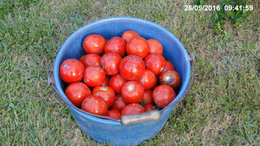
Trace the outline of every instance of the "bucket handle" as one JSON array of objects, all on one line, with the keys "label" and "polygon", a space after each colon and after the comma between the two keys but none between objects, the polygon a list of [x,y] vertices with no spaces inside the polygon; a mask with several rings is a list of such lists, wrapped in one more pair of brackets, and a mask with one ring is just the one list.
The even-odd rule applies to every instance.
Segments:
[{"label": "bucket handle", "polygon": [[161,118],[161,114],[166,110],[177,104],[180,100],[184,98],[191,88],[192,85],[194,81],[195,71],[195,64],[194,66],[195,59],[194,55],[191,51],[189,54],[191,64],[191,68],[192,76],[187,88],[183,95],[177,100],[173,102],[173,103],[166,106],[166,107],[159,111],[160,110],[155,110],[143,113],[130,115],[123,115],[120,120],[112,118],[112,117],[98,115],[90,113],[80,109],[70,102],[63,97],[58,91],[55,86],[55,83],[53,75],[49,75],[48,73],[47,78],[48,84],[55,92],[66,104],[70,106],[74,109],[78,111],[94,117],[102,118],[103,119],[107,119],[118,122],[121,122],[122,125],[129,125],[141,122],[148,121],[158,120]]},{"label": "bucket handle", "polygon": [[179,99],[175,101],[171,104],[168,105],[161,110],[155,110],[139,114],[129,115],[127,115],[121,116],[121,121],[122,125],[128,125],[145,121],[159,120],[161,116],[162,113],[166,110],[174,106],[182,99],[183,99],[190,90],[194,81],[195,73],[195,64],[194,66],[195,61],[195,57],[193,52],[189,53],[189,55],[190,59],[191,67],[192,76],[190,81],[185,92],[184,93]]}]

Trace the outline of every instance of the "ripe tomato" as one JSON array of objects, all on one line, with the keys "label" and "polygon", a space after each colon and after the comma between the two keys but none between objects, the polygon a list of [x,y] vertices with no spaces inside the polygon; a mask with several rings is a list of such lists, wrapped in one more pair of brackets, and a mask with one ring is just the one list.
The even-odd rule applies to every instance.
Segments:
[{"label": "ripe tomato", "polygon": [[145,66],[144,61],[139,57],[134,55],[131,55],[124,57],[119,66],[119,70],[122,77],[128,80],[136,80],[140,78],[143,74],[145,70]]},{"label": "ripe tomato", "polygon": [[122,36],[122,40],[123,39],[127,42],[129,42],[131,39],[139,36],[135,31],[129,30],[127,31],[125,31]]},{"label": "ripe tomato", "polygon": [[109,85],[114,89],[116,93],[120,94],[121,92],[122,85],[127,81],[119,74],[112,76],[110,80]]},{"label": "ripe tomato", "polygon": [[144,94],[142,98],[141,102],[145,103],[145,105],[149,104],[153,104],[154,103],[152,95],[152,92],[153,94],[152,90],[146,90],[145,89]]},{"label": "ripe tomato", "polygon": [[178,72],[177,72],[173,70],[169,70],[167,71],[162,73],[159,78],[160,84],[165,84],[170,86],[176,89],[177,88],[180,86],[181,82],[181,78]]},{"label": "ripe tomato", "polygon": [[155,86],[157,83],[157,78],[153,73],[153,72],[149,70],[145,70],[143,76],[139,79],[138,80],[144,87],[144,89],[150,89],[154,87],[155,87]]},{"label": "ripe tomato", "polygon": [[150,51],[150,53],[159,54],[157,55],[162,55],[163,53],[163,48],[160,42],[154,39],[151,39],[147,40],[147,41],[149,45]]},{"label": "ripe tomato", "polygon": [[128,115],[142,113],[144,112],[144,107],[141,105],[137,103],[132,103],[130,104],[129,104],[125,107],[123,108],[121,112],[121,116],[124,115]]},{"label": "ripe tomato", "polygon": [[75,106],[79,107],[84,99],[88,96],[91,95],[91,91],[87,86],[87,85],[81,82],[75,82],[70,84],[68,84],[70,85],[66,88],[65,93],[68,98]]},{"label": "ripe tomato", "polygon": [[165,58],[161,55],[150,53],[145,59],[145,64],[147,69],[151,70],[155,75],[157,75],[164,69],[166,62]]},{"label": "ripe tomato", "polygon": [[153,92],[153,98],[155,103],[159,108],[163,108],[169,104],[169,103],[173,101],[176,96],[175,92],[174,91],[170,86],[166,85],[160,85],[156,87]]},{"label": "ripe tomato", "polygon": [[89,54],[82,56],[80,59],[80,60],[85,66],[86,67],[93,65],[97,65],[97,66],[101,65],[100,62],[101,57],[99,55],[95,54]]},{"label": "ripe tomato", "polygon": [[114,104],[115,97],[115,93],[112,87],[108,86],[98,86],[100,87],[95,87],[92,91],[92,95],[94,95],[102,97],[106,102],[108,106],[108,107],[112,106],[113,102]]},{"label": "ripe tomato", "polygon": [[125,54],[125,42],[122,38],[118,37],[114,37],[106,44],[104,49],[105,53],[118,53],[122,58]]},{"label": "ripe tomato", "polygon": [[166,61],[166,64],[164,68],[161,72],[160,74],[166,71],[171,70],[175,70],[174,66],[173,65],[170,61]]},{"label": "ripe tomato", "polygon": [[79,60],[73,59],[68,59],[66,60],[61,64],[60,69],[60,75],[63,81],[68,82],[66,83],[70,83],[80,81],[82,80],[84,71],[84,67],[83,62],[82,64]]},{"label": "ripe tomato", "polygon": [[102,54],[104,46],[105,46],[106,42],[106,41],[101,35],[95,34],[91,34],[84,38],[83,43],[83,47],[85,51],[89,54],[93,53],[94,54]]},{"label": "ripe tomato", "polygon": [[148,104],[144,106],[145,112],[151,111],[154,110],[154,105],[150,104]]},{"label": "ripe tomato", "polygon": [[120,55],[116,53],[106,53],[108,54],[104,54],[101,58],[101,64],[105,71],[107,75],[114,75],[118,73],[119,71],[119,65],[122,59]]},{"label": "ripe tomato", "polygon": [[121,95],[117,95],[115,100],[112,106],[112,110],[113,109],[120,111],[124,108],[127,104],[123,99]]},{"label": "ripe tomato", "polygon": [[109,77],[106,76],[105,80],[104,81],[100,86],[109,86]]},{"label": "ripe tomato", "polygon": [[121,92],[122,96],[125,102],[126,101],[128,103],[137,103],[141,102],[142,98],[144,94],[144,89],[143,85],[136,81],[129,81],[124,84],[123,84]]},{"label": "ripe tomato", "polygon": [[93,87],[101,85],[105,80],[106,77],[105,72],[100,66],[88,66],[90,67],[86,67],[84,74],[84,81],[88,86]]},{"label": "ripe tomato", "polygon": [[115,119],[120,119],[121,115],[119,111],[112,109],[113,110],[109,110],[107,114],[107,116],[111,117]]},{"label": "ripe tomato", "polygon": [[140,58],[144,58],[150,51],[149,46],[147,42],[144,38],[140,37],[136,37],[132,39],[127,43],[126,47],[126,51],[128,55],[136,55],[140,57]]},{"label": "ripe tomato", "polygon": [[106,115],[108,110],[108,108],[107,104],[103,98],[98,96],[92,95],[90,95],[84,99],[81,105],[82,110],[87,111],[87,112],[99,115]]}]

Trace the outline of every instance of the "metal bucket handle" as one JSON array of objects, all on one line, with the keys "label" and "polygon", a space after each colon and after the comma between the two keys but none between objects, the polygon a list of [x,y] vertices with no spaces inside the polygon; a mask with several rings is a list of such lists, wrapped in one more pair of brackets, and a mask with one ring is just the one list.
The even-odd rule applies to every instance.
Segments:
[{"label": "metal bucket handle", "polygon": [[195,64],[194,66],[195,59],[194,55],[191,51],[189,54],[191,64],[191,68],[192,76],[187,88],[184,93],[179,99],[168,105],[161,110],[155,110],[139,114],[127,115],[121,116],[121,119],[119,120],[115,119],[111,117],[98,115],[87,112],[77,107],[64,98],[58,91],[54,85],[54,79],[53,75],[49,75],[47,76],[48,84],[58,95],[66,104],[71,106],[74,109],[78,111],[86,114],[92,116],[104,119],[107,119],[118,122],[121,122],[122,125],[128,125],[137,123],[147,121],[159,120],[161,118],[161,114],[166,110],[177,104],[180,100],[184,98],[191,88],[192,85],[194,81],[195,71]]}]

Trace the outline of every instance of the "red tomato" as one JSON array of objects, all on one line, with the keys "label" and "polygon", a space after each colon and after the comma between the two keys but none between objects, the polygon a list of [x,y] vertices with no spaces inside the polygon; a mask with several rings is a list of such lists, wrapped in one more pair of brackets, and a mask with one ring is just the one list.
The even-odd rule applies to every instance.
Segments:
[{"label": "red tomato", "polygon": [[174,91],[170,86],[166,85],[160,85],[156,87],[153,92],[153,98],[155,103],[158,107],[163,108],[169,104],[169,103],[173,101],[176,96],[176,95]]},{"label": "red tomato", "polygon": [[145,66],[144,61],[139,57],[134,55],[131,55],[124,57],[119,66],[119,70],[122,77],[128,80],[136,80],[140,78],[143,74],[145,70]]},{"label": "red tomato", "polygon": [[180,86],[181,82],[181,78],[178,72],[177,72],[173,70],[169,70],[167,71],[162,73],[159,78],[160,84],[165,84],[170,86],[176,89],[177,88]]},{"label": "red tomato", "polygon": [[115,97],[115,93],[112,87],[108,86],[98,86],[100,87],[95,87],[92,91],[92,95],[94,95],[102,97],[106,102],[108,106],[108,107],[112,106],[113,102],[114,104]]},{"label": "red tomato", "polygon": [[145,112],[151,111],[154,110],[154,105],[150,104],[148,104],[144,106]]},{"label": "red tomato", "polygon": [[154,87],[155,87],[155,86],[157,83],[157,78],[153,73],[153,72],[149,70],[145,70],[143,76],[139,79],[138,80],[144,87],[144,89],[150,89]]},{"label": "red tomato", "polygon": [[164,68],[160,74],[166,71],[171,70],[175,70],[174,66],[173,65],[170,61],[166,61],[166,64]]},{"label": "red tomato", "polygon": [[105,53],[118,53],[122,58],[125,54],[125,42],[122,38],[118,37],[114,37],[106,44],[104,49]]},{"label": "red tomato", "polygon": [[87,86],[87,85],[81,82],[75,82],[70,84],[68,84],[70,85],[66,88],[65,93],[68,98],[75,106],[79,107],[84,99],[88,96],[91,95],[91,91]]},{"label": "red tomato", "polygon": [[154,103],[152,95],[152,92],[153,94],[152,90],[146,90],[145,89],[144,94],[142,98],[142,101],[140,101],[145,103],[145,105],[149,104],[153,104]]},{"label": "red tomato", "polygon": [[108,54],[104,54],[101,58],[101,64],[105,71],[107,75],[114,75],[118,73],[119,71],[119,65],[122,59],[120,55],[116,53],[106,53]]},{"label": "red tomato", "polygon": [[129,104],[125,107],[123,108],[121,112],[121,116],[124,115],[128,115],[142,113],[144,112],[144,107],[141,105],[137,103],[132,103],[130,104]]},{"label": "red tomato", "polygon": [[150,51],[149,46],[147,42],[144,38],[140,37],[136,37],[132,39],[127,43],[126,47],[126,51],[128,55],[136,55],[140,57],[140,58],[144,58]]},{"label": "red tomato", "polygon": [[114,109],[120,111],[124,108],[127,104],[123,99],[121,95],[117,95],[113,105],[112,104],[112,109]]},{"label": "red tomato", "polygon": [[88,86],[93,87],[101,85],[105,80],[106,77],[105,72],[100,66],[88,66],[90,67],[86,67],[84,74],[84,81]]},{"label": "red tomato", "polygon": [[125,31],[122,36],[122,40],[123,39],[127,42],[129,42],[131,39],[139,36],[137,33],[131,30],[127,30],[129,31]]},{"label": "red tomato", "polygon": [[104,81],[100,86],[109,86],[109,77],[106,76],[105,80]]},{"label": "red tomato", "polygon": [[128,103],[137,103],[141,102],[142,98],[144,94],[144,89],[143,85],[136,81],[129,81],[124,84],[123,84],[121,92],[122,96],[125,102],[126,101]]},{"label": "red tomato", "polygon": [[162,55],[163,53],[163,48],[160,42],[154,39],[151,39],[147,40],[147,41],[149,45],[150,51],[150,53],[159,54],[157,55]]},{"label": "red tomato", "polygon": [[80,81],[82,80],[84,72],[84,67],[83,62],[82,64],[79,60],[73,59],[68,59],[66,60],[61,64],[60,69],[60,75],[61,77],[65,82],[70,83]]},{"label": "red tomato", "polygon": [[122,85],[127,81],[119,74],[112,76],[110,80],[109,85],[114,89],[116,93],[120,94],[121,92]]},{"label": "red tomato", "polygon": [[145,58],[145,62],[146,68],[150,70],[156,75],[157,75],[164,69],[166,62],[165,58],[163,56],[156,54],[150,53],[152,54],[150,54]]},{"label": "red tomato", "polygon": [[108,110],[108,108],[107,104],[103,98],[98,96],[92,95],[90,95],[84,99],[81,105],[82,110],[87,111],[87,112],[99,115],[106,115]]},{"label": "red tomato", "polygon": [[106,41],[101,35],[95,34],[91,34],[84,38],[83,43],[83,47],[85,51],[89,54],[102,54],[104,46],[105,46],[106,42]]},{"label": "red tomato", "polygon": [[109,110],[107,114],[107,116],[111,117],[115,119],[120,119],[121,115],[119,111],[112,109],[113,110]]},{"label": "red tomato", "polygon": [[80,59],[80,60],[85,66],[86,67],[94,65],[98,65],[97,66],[101,65],[100,62],[101,57],[99,55],[95,54],[89,54],[82,56]]}]

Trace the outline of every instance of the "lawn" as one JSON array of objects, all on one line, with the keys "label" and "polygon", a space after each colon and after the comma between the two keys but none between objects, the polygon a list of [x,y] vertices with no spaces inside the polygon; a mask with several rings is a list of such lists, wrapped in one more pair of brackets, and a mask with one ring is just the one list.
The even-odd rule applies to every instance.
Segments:
[{"label": "lawn", "polygon": [[181,0],[158,1],[154,0],[135,1],[121,0],[112,1],[76,0],[21,0],[14,0],[0,1],[0,93],[0,145],[90,145],[97,144],[80,130],[66,106],[47,85],[47,74],[52,72],[53,65],[57,52],[68,36],[83,25],[102,18],[117,16],[127,16],[136,17],[152,21],[164,27],[173,33],[183,44],[188,52],[194,52],[196,59],[196,72],[194,85],[189,93],[173,111],[165,126],[157,136],[143,143],[143,145],[260,145],[259,126],[260,113],[259,108],[259,96],[260,83],[259,78],[260,64],[259,15],[256,2],[249,1],[255,6],[253,10],[240,27],[236,27],[227,21],[223,35],[218,35],[213,28],[212,18],[215,16],[215,12],[208,12],[184,11],[184,4],[192,4],[191,0],[185,2]]}]

